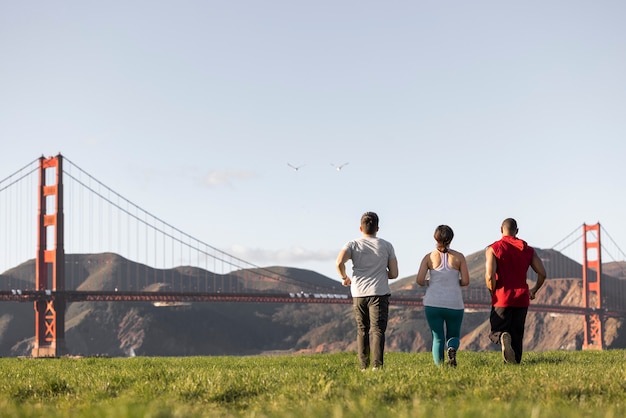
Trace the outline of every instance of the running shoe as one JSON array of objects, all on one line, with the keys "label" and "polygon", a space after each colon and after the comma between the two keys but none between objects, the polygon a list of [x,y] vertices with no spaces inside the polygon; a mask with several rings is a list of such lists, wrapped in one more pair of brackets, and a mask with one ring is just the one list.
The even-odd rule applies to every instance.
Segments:
[{"label": "running shoe", "polygon": [[455,348],[451,347],[450,346],[447,350],[448,364],[452,367],[456,367],[457,365],[456,355],[457,351]]},{"label": "running shoe", "polygon": [[508,332],[503,332],[500,337],[502,355],[505,363],[517,364],[517,362],[514,351],[511,344],[512,341],[511,336]]}]

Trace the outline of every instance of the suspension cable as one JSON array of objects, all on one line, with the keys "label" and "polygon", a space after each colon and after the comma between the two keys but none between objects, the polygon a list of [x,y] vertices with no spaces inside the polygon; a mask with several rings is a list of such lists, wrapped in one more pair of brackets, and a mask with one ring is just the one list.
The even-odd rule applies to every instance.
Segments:
[{"label": "suspension cable", "polygon": [[[137,211],[142,212],[145,216],[149,216],[159,222],[164,226],[171,229],[172,233],[159,229],[158,231],[172,240],[185,245],[208,256],[213,256],[199,246],[201,245],[225,257],[235,261],[227,262],[232,267],[242,268],[242,265],[250,268],[254,268],[269,275],[290,282],[296,283],[295,279],[254,264],[210,245],[186,233],[140,207],[101,182],[81,168],[65,157],[65,161],[68,162],[94,182]],[[157,229],[138,214],[133,214],[130,209],[122,207],[119,203],[113,202],[111,198],[104,195],[70,173],[66,172],[66,175],[91,192],[145,226],[149,228]],[[196,242],[197,245],[193,246],[189,243],[183,241],[183,237]],[[174,236],[174,233],[180,234],[181,237]]]},{"label": "suspension cable", "polygon": [[[15,184],[24,178],[30,175],[39,169],[38,165],[14,180],[3,187],[0,187],[0,191],[3,191],[9,187]],[[4,179],[0,181],[0,185],[5,182],[17,175],[19,173],[27,169],[31,165],[38,161],[38,159],[36,159],[14,173],[8,176]]]},{"label": "suspension cable", "polygon": [[569,247],[574,244],[577,240],[577,239],[572,241],[567,245],[561,249],[559,249],[555,248],[565,241],[569,239],[572,235],[577,234],[579,234],[580,229],[583,225],[581,224],[569,234],[551,247],[551,249],[561,252]]},{"label": "suspension cable", "polygon": [[[604,235],[605,235],[609,238],[612,243],[617,249],[620,254],[621,254],[622,258],[622,260],[625,260],[626,258],[626,253],[624,253],[613,238],[610,235],[606,229],[602,226],[601,227]],[[613,259],[613,261],[618,261],[615,259]]]}]

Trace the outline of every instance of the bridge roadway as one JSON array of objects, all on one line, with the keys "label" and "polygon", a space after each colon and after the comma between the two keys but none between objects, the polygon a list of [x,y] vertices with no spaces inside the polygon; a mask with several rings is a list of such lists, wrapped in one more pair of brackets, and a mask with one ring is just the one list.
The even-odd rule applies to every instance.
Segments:
[{"label": "bridge roadway", "polygon": [[[56,299],[61,298],[68,302],[118,302],[122,301],[133,302],[161,302],[174,304],[178,302],[233,302],[256,303],[311,303],[334,304],[352,304],[352,299],[349,294],[299,293],[238,293],[158,292],[106,291],[53,291],[15,290],[0,291],[0,301],[15,302],[30,302]],[[582,315],[596,313],[595,310],[574,306],[537,304],[531,302],[530,311],[560,314],[575,314]],[[392,296],[389,302],[393,305],[412,306],[419,307],[423,306],[422,295],[411,297],[400,295]],[[465,309],[484,310],[489,310],[491,306],[489,300],[469,300],[465,299]],[[610,311],[604,310],[603,317],[626,317],[626,311]]]}]

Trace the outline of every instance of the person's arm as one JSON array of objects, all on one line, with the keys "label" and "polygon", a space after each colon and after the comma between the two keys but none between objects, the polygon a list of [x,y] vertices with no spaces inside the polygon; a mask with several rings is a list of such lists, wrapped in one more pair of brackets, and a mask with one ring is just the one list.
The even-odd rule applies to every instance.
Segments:
[{"label": "person's arm", "polygon": [[392,258],[388,260],[387,271],[388,269],[388,279],[393,279],[397,278],[399,274],[397,258]]},{"label": "person's arm", "polygon": [[495,275],[497,267],[497,263],[494,251],[491,247],[487,247],[485,254],[486,258],[485,270],[485,274],[486,286],[492,294],[495,290],[496,286],[496,282]]},{"label": "person's arm", "polygon": [[460,286],[468,286],[470,283],[470,278],[467,263],[465,258],[464,255],[459,253],[458,255],[460,260],[460,264],[459,269],[461,278],[460,279]]},{"label": "person's arm", "polygon": [[430,254],[426,254],[428,255],[424,256],[420,265],[418,272],[416,276],[416,283],[420,286],[424,286],[427,284],[426,281],[426,275],[428,271],[428,262]]},{"label": "person's arm", "polygon": [[345,248],[340,251],[336,261],[336,269],[342,279],[343,286],[350,286],[351,282],[350,278],[346,274],[346,268],[345,264],[350,258],[350,254]]},{"label": "person's arm", "polygon": [[542,287],[545,281],[547,274],[544,266],[541,260],[535,251],[531,262],[531,266],[533,270],[537,273],[538,277],[537,281],[534,287],[530,289],[530,299],[534,300],[536,296],[536,292]]}]

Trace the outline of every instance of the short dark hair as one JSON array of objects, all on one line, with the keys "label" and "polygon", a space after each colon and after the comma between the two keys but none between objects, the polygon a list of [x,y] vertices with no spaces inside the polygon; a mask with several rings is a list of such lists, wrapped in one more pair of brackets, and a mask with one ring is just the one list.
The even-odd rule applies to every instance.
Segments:
[{"label": "short dark hair", "polygon": [[379,219],[378,215],[374,212],[367,212],[362,215],[361,220],[361,225],[363,232],[369,235],[373,234],[377,231],[379,223]]},{"label": "short dark hair", "polygon": [[516,232],[518,228],[516,220],[512,218],[506,218],[502,223],[502,229],[509,232],[513,233],[517,233]]},{"label": "short dark hair", "polygon": [[452,228],[447,225],[439,225],[436,229],[434,233],[434,238],[437,242],[437,249],[442,252],[447,252],[451,242],[453,240],[454,234]]}]

